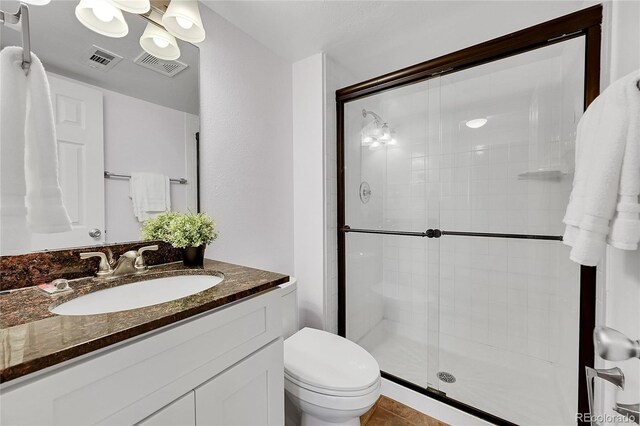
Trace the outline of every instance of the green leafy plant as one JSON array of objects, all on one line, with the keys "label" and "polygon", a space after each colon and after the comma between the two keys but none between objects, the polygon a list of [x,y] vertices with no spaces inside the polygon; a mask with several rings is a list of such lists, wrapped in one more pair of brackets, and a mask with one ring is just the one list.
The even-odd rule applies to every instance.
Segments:
[{"label": "green leafy plant", "polygon": [[213,220],[207,213],[188,213],[184,214],[175,212],[167,212],[144,222],[142,229],[142,238],[145,240],[161,240],[169,243],[176,248],[197,247],[204,244],[208,244],[217,238],[218,234]]}]

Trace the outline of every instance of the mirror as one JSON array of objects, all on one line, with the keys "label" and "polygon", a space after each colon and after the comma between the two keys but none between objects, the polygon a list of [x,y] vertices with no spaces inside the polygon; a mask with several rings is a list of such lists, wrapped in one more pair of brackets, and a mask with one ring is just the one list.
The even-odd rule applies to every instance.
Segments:
[{"label": "mirror", "polygon": [[[127,36],[119,38],[106,37],[88,29],[75,16],[76,1],[53,1],[45,6],[29,5],[30,17],[31,49],[43,63],[48,78],[57,141],[59,180],[65,207],[71,220],[72,231],[56,233],[37,233],[27,229],[28,236],[18,235],[18,239],[29,242],[21,245],[1,244],[2,255],[17,254],[40,250],[116,243],[139,240],[142,220],[158,213],[147,206],[156,195],[159,184],[165,189],[161,202],[173,211],[198,212],[199,57],[199,48],[178,38],[179,59],[171,61],[160,60],[141,49],[140,39],[150,21],[139,15],[123,13],[129,29]],[[0,37],[1,46],[21,46],[21,33],[2,25]],[[17,1],[4,0],[2,10],[15,11],[20,7]],[[159,174],[170,178],[170,183],[156,177],[142,176],[137,173]],[[133,173],[137,185],[131,185]]]}]

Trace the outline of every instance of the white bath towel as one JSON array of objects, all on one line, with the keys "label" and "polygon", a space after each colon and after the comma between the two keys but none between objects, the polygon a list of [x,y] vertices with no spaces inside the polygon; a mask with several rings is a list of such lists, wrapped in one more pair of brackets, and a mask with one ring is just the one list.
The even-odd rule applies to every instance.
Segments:
[{"label": "white bath towel", "polygon": [[588,108],[579,123],[576,144],[576,169],[571,196],[564,219],[566,227],[563,239],[565,244],[572,246],[570,257],[575,262],[589,266],[595,266],[603,256],[607,243],[617,248],[628,250],[637,250],[640,237],[640,225],[638,196],[640,192],[640,91],[638,85],[640,69],[611,84]]},{"label": "white bath towel", "polygon": [[143,222],[148,219],[171,210],[170,193],[170,182],[168,177],[162,174],[148,173],[139,173],[132,173],[130,183],[130,196],[132,200],[134,214],[138,219],[139,222]]},{"label": "white bath towel", "polygon": [[25,244],[16,240],[11,241],[5,240],[5,233],[21,240],[20,235],[27,233],[27,224],[30,231],[41,233],[63,232],[71,230],[70,219],[63,204],[62,193],[58,180],[58,162],[56,136],[48,82],[44,68],[36,55],[32,53],[32,62],[29,74],[26,75],[21,67],[22,59],[22,47],[5,47],[0,54],[0,124],[0,155],[1,159],[0,176],[0,186],[2,242],[10,246],[14,243]]}]

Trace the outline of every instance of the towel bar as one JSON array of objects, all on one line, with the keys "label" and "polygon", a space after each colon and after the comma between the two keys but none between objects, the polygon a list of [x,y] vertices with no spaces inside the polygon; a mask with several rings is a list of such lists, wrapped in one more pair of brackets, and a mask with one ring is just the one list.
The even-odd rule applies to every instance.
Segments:
[{"label": "towel bar", "polygon": [[[104,171],[104,178],[125,178],[130,179],[131,175],[120,174],[112,173],[108,171]],[[173,182],[181,184],[187,184],[188,180],[184,178],[171,178],[169,182]]]}]

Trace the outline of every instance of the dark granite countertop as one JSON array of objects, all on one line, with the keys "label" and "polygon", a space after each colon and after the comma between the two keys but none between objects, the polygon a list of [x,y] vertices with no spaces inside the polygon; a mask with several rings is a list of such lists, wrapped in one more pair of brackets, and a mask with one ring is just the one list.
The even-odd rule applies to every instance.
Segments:
[{"label": "dark granite countertop", "polygon": [[[9,381],[176,322],[201,313],[273,288],[288,281],[288,276],[280,274],[212,260],[206,260],[204,268],[185,268],[181,262],[156,266],[143,276],[130,276],[107,281],[99,281],[93,278],[84,278],[70,281],[73,292],[51,296],[34,287],[19,290],[0,296],[0,338],[2,343],[0,347],[0,384]],[[82,295],[107,288],[142,280],[188,274],[195,275],[206,274],[224,276],[224,280],[214,287],[187,297],[156,305],[125,311],[104,314],[77,316],[59,316],[48,311],[50,306],[57,305]]]}]

